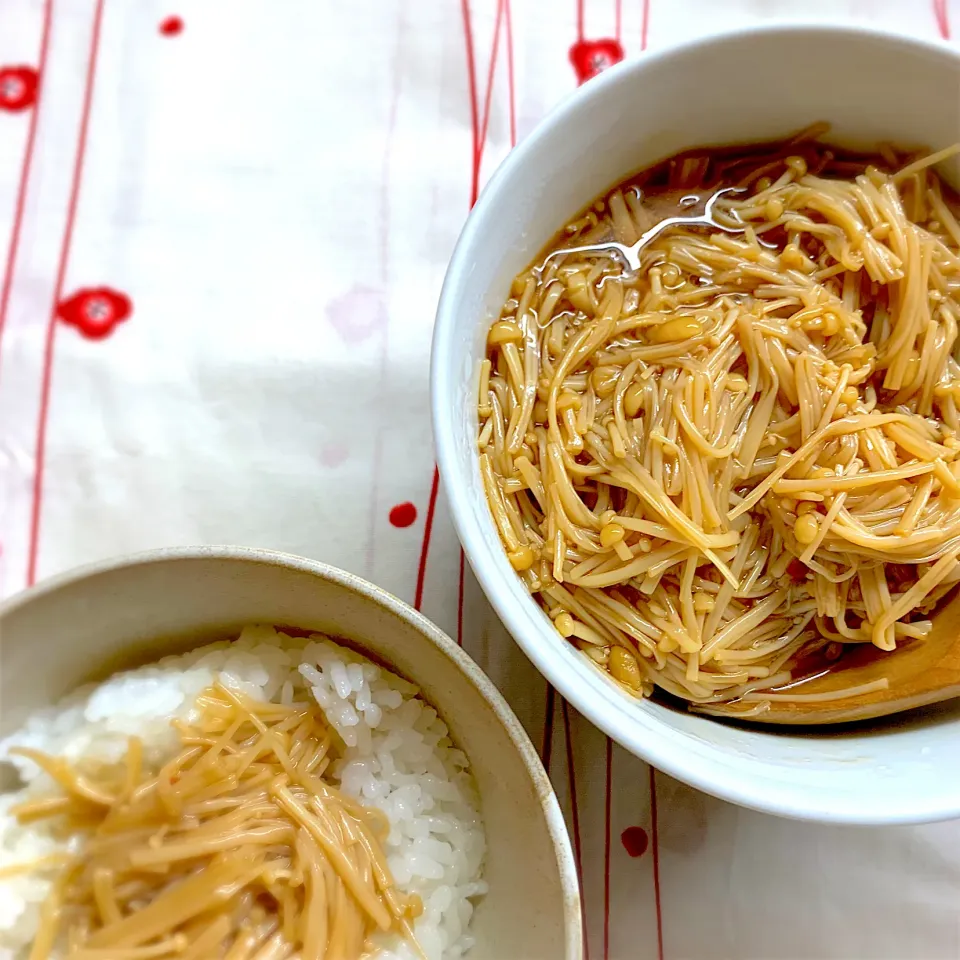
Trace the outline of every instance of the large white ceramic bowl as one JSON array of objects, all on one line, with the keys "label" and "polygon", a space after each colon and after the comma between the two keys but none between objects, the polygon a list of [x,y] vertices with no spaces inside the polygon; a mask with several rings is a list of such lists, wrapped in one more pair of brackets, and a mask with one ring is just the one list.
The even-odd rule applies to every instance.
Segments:
[{"label": "large white ceramic bowl", "polygon": [[0,737],[16,725],[25,712],[50,703],[86,679],[103,675],[105,669],[152,659],[234,634],[245,624],[255,622],[319,630],[348,641],[417,684],[450,727],[452,737],[469,758],[479,791],[488,845],[484,875],[491,889],[479,903],[470,928],[477,939],[470,960],[578,960],[582,957],[580,901],[575,867],[561,811],[535,750],[514,714],[478,666],[433,624],[405,604],[364,580],[319,563],[271,552],[238,548],[186,548],[167,550],[99,564],[46,582],[0,606]]},{"label": "large white ceramic bowl", "polygon": [[481,490],[476,450],[478,369],[489,323],[498,315],[513,278],[573,214],[626,175],[685,148],[777,138],[822,119],[833,123],[835,141],[865,145],[884,140],[939,148],[960,140],[960,55],[949,47],[850,27],[775,26],[711,38],[621,64],[588,83],[560,105],[504,162],[479,199],[452,257],[439,305],[432,358],[433,419],[439,466],[464,550],[489,599],[520,646],[565,698],[622,746],[685,782],[720,797],[772,813],[813,820],[866,824],[919,822],[960,816],[960,712],[936,710],[914,720],[828,734],[795,735],[724,724],[628,697],[561,638],[525,590],[505,558]]}]

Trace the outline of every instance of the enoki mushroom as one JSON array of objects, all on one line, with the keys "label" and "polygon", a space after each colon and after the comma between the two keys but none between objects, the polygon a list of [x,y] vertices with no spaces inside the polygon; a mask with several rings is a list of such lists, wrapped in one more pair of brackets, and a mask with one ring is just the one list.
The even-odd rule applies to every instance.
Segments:
[{"label": "enoki mushroom", "polygon": [[331,759],[331,732],[315,705],[262,703],[217,683],[197,699],[194,723],[176,723],[183,749],[154,775],[144,770],[141,741],[131,737],[124,764],[106,767],[75,766],[26,747],[13,750],[37,763],[58,784],[62,793],[25,802],[11,810],[22,824],[50,817],[58,833],[83,837],[78,854],[7,867],[4,872],[52,870],[56,873],[29,959],[65,956],[75,960],[144,960],[169,957],[178,960],[355,960],[373,953],[376,932],[397,932],[416,944],[411,923],[423,909],[417,896],[405,897],[395,886],[382,847],[390,825],[381,811],[361,806],[323,778]]},{"label": "enoki mushroom", "polygon": [[[960,580],[960,366],[956,357],[960,313],[960,234],[955,197],[933,169],[960,147],[922,158],[885,148],[877,157],[845,153],[816,142],[820,127],[781,145],[683,154],[621,184],[577,218],[513,284],[509,300],[489,333],[478,396],[480,471],[492,515],[510,562],[564,636],[635,695],[650,694],[655,686],[700,705],[746,697],[795,683],[814,653],[833,663],[847,644],[871,644],[885,652],[928,635],[932,610]],[[704,201],[726,188],[738,188],[713,204],[716,229],[703,221]],[[635,270],[610,245],[629,248],[643,238]]]}]

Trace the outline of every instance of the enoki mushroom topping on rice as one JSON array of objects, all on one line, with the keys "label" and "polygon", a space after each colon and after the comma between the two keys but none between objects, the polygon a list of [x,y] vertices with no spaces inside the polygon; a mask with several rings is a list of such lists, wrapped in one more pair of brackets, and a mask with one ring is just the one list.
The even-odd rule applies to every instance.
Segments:
[{"label": "enoki mushroom topping on rice", "polygon": [[[871,644],[885,652],[929,634],[931,612],[960,579],[960,366],[955,355],[960,311],[960,226],[956,198],[934,169],[960,146],[927,157],[886,148],[869,157],[822,145],[822,126],[781,144],[685,153],[624,182],[576,218],[514,283],[501,315],[490,329],[479,384],[479,461],[489,507],[510,562],[562,634],[636,696],[658,688],[697,704],[724,702],[795,684],[812,654],[835,663],[847,644]],[[638,269],[609,244],[638,243]],[[723,189],[712,208],[713,223],[703,223],[706,201]],[[689,218],[656,230],[667,218]]]},{"label": "enoki mushroom topping on rice", "polygon": [[405,896],[395,887],[382,846],[390,825],[381,811],[360,805],[325,780],[333,734],[316,705],[260,702],[218,683],[198,697],[195,722],[175,721],[183,749],[154,776],[144,770],[142,741],[131,737],[124,764],[109,766],[75,765],[26,747],[9,751],[33,760],[57,783],[62,792],[22,803],[9,811],[24,825],[49,817],[62,835],[83,837],[76,854],[52,855],[43,862],[3,865],[2,873],[56,871],[56,880],[44,905],[29,960],[61,955],[74,960],[206,960],[220,956],[238,960],[353,960],[377,953],[370,939],[378,931],[400,933],[417,949],[411,922],[423,909],[418,896]]}]

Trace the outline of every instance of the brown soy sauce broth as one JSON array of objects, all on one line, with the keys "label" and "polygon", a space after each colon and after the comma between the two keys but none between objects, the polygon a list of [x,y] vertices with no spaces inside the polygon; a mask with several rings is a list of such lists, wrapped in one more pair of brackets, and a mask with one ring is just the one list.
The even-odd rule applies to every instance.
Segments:
[{"label": "brown soy sauce broth", "polygon": [[[794,137],[776,141],[695,148],[674,155],[623,179],[582,210],[545,246],[535,262],[534,274],[541,274],[546,257],[562,253],[564,248],[596,245],[598,254],[602,252],[603,244],[616,239],[610,198],[618,192],[634,201],[632,210],[643,209],[649,228],[668,218],[697,216],[711,196],[733,187],[745,197],[765,189],[790,167],[801,167],[808,175],[829,179],[854,179],[873,167],[888,175],[929,152],[923,148],[905,149],[885,144],[870,150],[853,149],[821,141],[818,136],[827,129],[825,123]],[[794,676],[790,683],[775,690],[798,690],[806,682],[838,670],[866,667],[889,655],[868,643],[837,643],[822,639],[814,641],[786,666]],[[774,250],[781,250],[790,239],[787,229],[781,225],[765,232],[759,242]],[[686,712],[691,704],[656,685],[652,699],[668,707]],[[942,199],[954,215],[960,217],[960,195],[948,182],[942,181]],[[615,256],[601,266],[603,274],[624,276],[625,282],[643,283],[642,275],[632,281]],[[908,180],[901,191],[908,213],[914,201]],[[902,639],[897,649],[905,649],[923,641]],[[557,312],[577,313],[574,304],[561,304]],[[625,340],[614,345],[628,347],[632,344]],[[890,721],[870,721],[872,727]],[[878,380],[876,390],[884,390]]]},{"label": "brown soy sauce broth", "polygon": [[[868,643],[842,644],[828,641],[806,648],[788,666],[794,676],[791,682],[783,687],[770,688],[770,693],[791,691],[801,693],[804,684],[828,674],[847,669],[858,669],[877,663],[890,654]],[[657,685],[650,699],[665,707],[686,713],[691,711],[691,702],[671,694]],[[733,717],[710,716],[710,721],[743,725],[754,729],[756,721],[745,723]],[[788,735],[796,735],[798,728],[791,727],[780,730],[774,725],[767,724],[764,729],[771,733],[781,732]],[[898,651],[903,651],[923,641],[919,640],[902,640],[898,645]],[[859,725],[875,726],[898,721],[882,718],[878,720],[866,721]],[[803,732],[814,732],[820,729],[810,725]]]},{"label": "brown soy sauce broth", "polygon": [[[595,201],[581,209],[545,246],[533,263],[541,265],[546,257],[567,247],[601,243],[613,239],[609,200],[618,190],[635,198],[648,217],[650,227],[671,217],[688,217],[702,210],[707,200],[718,191],[732,188],[744,191],[745,198],[764,185],[763,180],[775,181],[789,163],[800,159],[809,175],[831,179],[853,179],[872,166],[885,173],[892,173],[929,151],[925,148],[902,148],[883,143],[871,150],[849,148],[820,140],[818,135],[827,130],[828,124],[817,124],[802,133],[780,140],[692,148],[667,158],[624,178],[608,189]],[[943,199],[954,214],[960,217],[960,194],[944,180]],[[788,239],[786,231],[780,228],[764,233],[762,243],[779,250]],[[908,183],[905,200],[910,202]],[[610,272],[620,273],[616,266]]]}]

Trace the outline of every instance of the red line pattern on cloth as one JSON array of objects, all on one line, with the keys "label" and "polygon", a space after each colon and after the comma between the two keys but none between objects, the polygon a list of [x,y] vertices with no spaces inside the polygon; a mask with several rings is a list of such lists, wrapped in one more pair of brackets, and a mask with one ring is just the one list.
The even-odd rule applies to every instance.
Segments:
[{"label": "red line pattern on cloth", "polygon": [[40,87],[38,97],[31,110],[28,125],[27,139],[18,184],[13,221],[2,285],[0,289],[0,356],[2,356],[3,336],[22,229],[27,195],[35,148],[39,112],[42,101],[42,90],[49,47],[52,17],[52,0],[44,0],[40,47],[37,66]]},{"label": "red line pattern on cloth", "polygon": [[[517,124],[515,67],[513,37],[511,0],[504,0],[504,21],[507,58],[508,114],[510,145],[512,150],[518,143]],[[548,688],[545,716],[544,739],[541,753],[545,768],[549,774],[550,744],[552,733],[554,710],[553,689],[548,684]],[[461,562],[461,594],[463,587],[463,566]],[[464,555],[461,549],[461,561]],[[549,723],[545,720],[549,717]]]},{"label": "red line pattern on cloth", "polygon": [[[61,298],[68,263],[83,167],[104,0],[97,0],[83,111],[67,220],[57,275],[57,292],[45,342],[40,416],[38,426],[28,569],[28,583],[35,581],[42,502],[42,480],[54,350],[56,305]],[[476,76],[468,0],[462,0],[465,18],[473,127],[474,163],[471,179],[471,208],[479,195],[480,171],[488,124],[502,15],[505,31],[510,98],[510,144],[516,144],[516,120],[514,106],[514,65],[510,0],[499,0],[485,98],[482,129],[479,124]],[[22,226],[40,107],[39,100],[29,120],[27,144],[21,169],[10,244],[0,295],[0,351]],[[607,960],[609,954],[612,800],[612,740],[606,739],[603,956]],[[649,768],[651,846],[657,929],[657,957],[664,959],[664,946],[660,883],[656,770]],[[429,498],[417,577],[415,606],[420,609],[423,598],[427,561],[439,484],[439,475],[435,466]],[[567,702],[562,701],[577,869],[581,867],[581,847],[573,748]],[[548,773],[550,768],[556,693],[548,685],[541,754]],[[952,38],[947,0],[931,0],[937,29],[944,40]],[[52,0],[45,0],[39,71],[42,85],[48,45]],[[465,560],[460,550],[457,637],[462,646]],[[641,50],[648,49],[651,0],[642,0]],[[577,26],[580,39],[584,34],[584,0],[577,0]],[[615,0],[616,36],[620,41],[622,26],[622,0]]]},{"label": "red line pattern on cloth", "polygon": [[[468,78],[471,96],[471,113],[474,135],[474,159],[471,182],[471,210],[479,194],[479,182],[482,157],[486,142],[489,121],[501,23],[505,26],[507,58],[508,94],[508,112],[511,149],[517,142],[516,125],[512,24],[510,0],[498,0],[498,4],[487,79],[482,124],[478,141],[477,128],[478,123],[475,68],[468,3],[465,12],[464,27],[470,73]],[[461,546],[459,561],[457,635],[458,644],[463,647],[463,608],[465,584],[465,555]]]},{"label": "red line pattern on cloth", "polygon": [[[380,272],[378,297],[383,319],[379,340],[379,359],[376,395],[378,407],[383,405],[389,355],[389,316],[387,308],[387,291],[390,279],[389,273],[390,233],[391,214],[389,190],[389,178],[395,138],[401,88],[401,52],[405,29],[406,3],[402,2],[397,17],[397,38],[386,134],[381,165],[380,200],[381,238],[379,246]],[[382,470],[384,437],[382,427],[376,430],[370,499],[369,523],[365,556],[366,575],[372,578],[377,524],[379,520],[380,481]]]},{"label": "red line pattern on cloth", "polygon": [[947,40],[951,39],[951,32],[947,0],[933,0],[933,11],[934,15],[940,35],[943,39]]},{"label": "red line pattern on cloth", "polygon": [[[479,195],[479,186],[482,158],[487,139],[495,71],[497,62],[501,26],[505,10],[505,0],[498,0],[490,58],[488,66],[487,80],[479,139],[474,145],[475,159],[471,187],[471,210]],[[473,87],[475,96],[475,81]]]},{"label": "red line pattern on cloth", "polygon": [[656,769],[649,765],[650,820],[651,826],[651,842],[657,929],[658,960],[664,960],[664,948],[659,864],[658,822],[656,776]]},{"label": "red line pattern on cloth", "polygon": [[[499,35],[502,23],[506,20],[508,33],[508,48],[510,56],[509,73],[511,84],[511,135],[515,144],[515,125],[512,90],[512,35],[510,24],[509,0],[498,0],[498,4],[487,81],[482,119],[480,115],[476,78],[476,66],[469,0],[461,0],[461,7],[468,73],[468,85],[470,98],[472,143],[472,161],[470,199],[470,210],[474,206],[478,197],[481,166],[488,128],[493,82],[499,45]],[[414,605],[418,611],[422,608],[423,592],[439,483],[439,473],[435,464],[418,567],[418,574]],[[458,641],[462,646],[462,609],[465,571],[463,552],[461,548],[458,594]]]},{"label": "red line pattern on cloth", "polygon": [[[470,208],[476,201],[476,186],[479,176],[480,159],[477,154],[477,144],[479,140],[479,123],[477,119],[477,73],[473,53],[473,33],[470,26],[470,0],[460,0],[460,11],[463,18],[463,34],[467,50],[467,83],[470,89],[470,124],[473,137],[473,171],[470,178]],[[433,532],[433,516],[437,506],[437,492],[440,486],[440,472],[434,463],[433,470],[433,481],[430,486],[430,498],[427,502],[427,519],[423,526],[423,541],[420,546],[420,561],[417,571],[417,587],[413,602],[414,607],[418,610],[423,606],[423,588],[427,573],[427,559],[430,553],[430,537]]]},{"label": "red line pattern on cloth", "polygon": [[[664,960],[663,935],[663,915],[659,871],[659,842],[658,831],[656,772],[654,766],[649,766],[649,790],[651,813],[651,820],[650,843],[652,850],[652,857],[657,934],[658,954],[658,960]],[[646,51],[648,46],[651,0],[643,0],[641,39],[641,50]]]},{"label": "red line pattern on cloth", "polygon": [[[479,132],[478,109],[475,62],[470,13],[469,0],[461,0],[461,10],[466,51],[467,71],[471,116],[472,148],[472,161],[470,209],[476,201],[480,161],[478,154]],[[420,555],[414,605],[415,609],[420,610],[422,605],[423,591],[439,482],[438,467],[434,465],[433,478],[429,499]]]},{"label": "red line pattern on cloth", "polygon": [[605,797],[604,812],[605,822],[604,845],[604,908],[603,931],[603,960],[609,960],[610,894],[611,852],[611,813],[612,791],[612,741],[608,736],[606,740],[605,763]]},{"label": "red line pattern on cloth", "polygon": [[543,733],[540,753],[545,770],[549,776],[552,756],[552,747],[555,712],[556,691],[548,682],[546,690]]},{"label": "red line pattern on cloth", "polygon": [[507,56],[508,99],[509,131],[511,149],[517,145],[517,131],[515,93],[514,57],[511,6],[510,0],[506,0],[505,7],[505,25]]},{"label": "red line pattern on cloth", "polygon": [[[568,779],[576,870],[582,898],[584,887],[583,880],[581,836],[573,743],[568,703],[565,699],[561,699],[562,722],[564,730]],[[589,933],[587,924],[585,899],[581,900],[582,919],[584,934],[584,960],[589,960]]]},{"label": "red line pattern on cloth", "polygon": [[[476,67],[472,31],[471,14],[468,0],[461,0],[461,8],[467,65],[467,75],[470,103],[470,108],[472,139],[472,154],[474,167],[479,167],[478,147],[479,141],[479,111],[476,78]],[[471,193],[470,202],[470,209],[474,205],[476,197]],[[475,182],[472,175],[471,186]]]},{"label": "red line pattern on cloth", "polygon": [[462,547],[459,552],[458,600],[457,609],[457,643],[461,648],[463,645],[463,618],[465,575],[465,555]]},{"label": "red line pattern on cloth", "polygon": [[43,481],[46,447],[46,434],[49,410],[55,337],[58,323],[57,308],[63,297],[65,280],[76,217],[86,149],[105,0],[97,0],[91,38],[79,132],[65,226],[61,247],[53,301],[48,320],[44,348],[40,408],[35,449],[35,463],[30,524],[27,582],[28,586],[36,582],[38,550],[42,507]]},{"label": "red line pattern on cloth", "polygon": [[[652,862],[657,933],[657,960],[664,960],[663,916],[659,869],[659,850],[656,773],[655,767],[649,766],[649,789],[651,817],[650,845],[652,849]],[[651,0],[643,0],[641,35],[641,50],[646,51],[648,47]]]},{"label": "red line pattern on cloth", "polygon": [[426,570],[429,547],[433,524],[439,485],[439,470],[434,466],[433,474],[424,527],[423,537],[419,561],[414,603],[415,609],[419,611],[422,606]]}]

